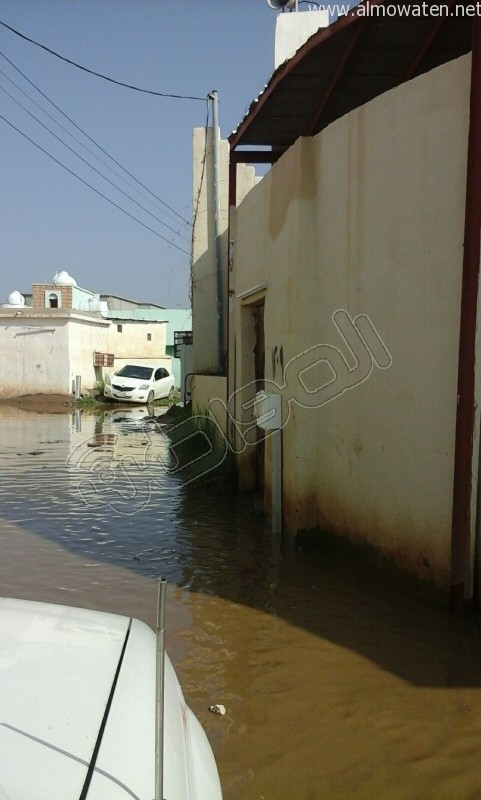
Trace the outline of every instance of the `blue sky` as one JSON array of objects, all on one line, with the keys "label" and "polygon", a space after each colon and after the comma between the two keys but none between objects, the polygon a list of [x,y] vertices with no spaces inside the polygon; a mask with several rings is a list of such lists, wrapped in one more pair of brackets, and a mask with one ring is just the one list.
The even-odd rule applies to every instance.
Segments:
[{"label": "blue sky", "polygon": [[[57,270],[67,269],[84,288],[174,307],[188,305],[190,230],[177,215],[191,221],[192,173],[192,128],[206,125],[207,102],[156,97],[116,86],[73,67],[0,26],[0,113],[10,124],[0,119],[1,184],[0,197],[0,302],[5,302],[12,290],[30,291],[31,283],[49,281]],[[86,67],[120,81],[161,92],[204,98],[214,88],[219,92],[219,120],[223,139],[235,128],[272,73],[276,14],[261,0],[0,0],[0,20],[32,39]],[[177,214],[152,197],[137,194],[134,183],[31,86],[31,82],[109,154]],[[95,173],[26,113],[16,100],[147,209],[148,214]],[[25,135],[102,193],[170,241],[165,241],[124,214],[48,157],[17,131]],[[32,103],[30,97],[132,184],[128,185],[100,163]],[[151,214],[165,222],[174,232],[159,223]]]}]

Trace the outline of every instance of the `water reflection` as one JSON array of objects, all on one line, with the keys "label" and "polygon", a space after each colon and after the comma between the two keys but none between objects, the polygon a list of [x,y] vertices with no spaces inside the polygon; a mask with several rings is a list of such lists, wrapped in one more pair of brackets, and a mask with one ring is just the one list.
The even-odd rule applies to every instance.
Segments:
[{"label": "water reflection", "polygon": [[[155,576],[165,575],[169,580],[168,643],[189,699],[207,729],[219,761],[226,800],[337,798],[476,798],[481,779],[477,753],[481,736],[481,641],[471,623],[454,620],[445,611],[422,604],[346,554],[330,549],[302,555],[286,550],[280,558],[266,526],[249,499],[217,495],[211,484],[186,486],[169,472],[169,451],[160,409],[153,415],[145,408],[114,409],[103,414],[38,414],[0,406],[1,593],[97,607],[136,615],[154,624]],[[214,702],[222,702],[229,710],[225,718],[215,718],[205,710]]]},{"label": "water reflection", "polygon": [[[164,469],[169,457],[168,441],[159,422],[162,413],[149,414],[147,408],[137,408],[108,411],[101,416],[83,415],[79,426],[78,415],[39,415],[26,412],[2,413],[2,454],[0,462],[3,515],[54,541],[58,541],[75,552],[91,555],[152,575],[159,574],[159,561],[164,562],[166,554],[175,555],[178,550],[175,514],[180,501],[180,486]],[[170,578],[182,584],[183,575],[176,569]],[[12,493],[8,483],[13,477],[16,485]],[[21,427],[20,438],[15,434]]]}]

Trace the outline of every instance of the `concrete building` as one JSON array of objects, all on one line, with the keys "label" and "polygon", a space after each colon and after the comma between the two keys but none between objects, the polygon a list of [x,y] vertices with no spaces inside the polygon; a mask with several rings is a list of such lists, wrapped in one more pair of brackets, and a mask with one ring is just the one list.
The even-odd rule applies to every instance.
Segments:
[{"label": "concrete building", "polygon": [[[192,390],[194,407],[198,410],[206,410],[210,399],[216,397],[226,398],[227,384],[227,355],[225,343],[228,337],[229,300],[228,295],[228,235],[229,147],[228,142],[218,139],[220,214],[218,225],[220,236],[219,247],[216,247],[214,218],[215,214],[215,201],[213,189],[214,175],[214,138],[212,129],[208,130],[207,140],[204,129],[195,129],[193,133],[193,186],[194,218],[192,291],[193,369]],[[237,189],[240,197],[246,194],[258,180],[253,167],[245,166],[238,170]],[[217,269],[220,273],[220,287],[217,282]],[[219,342],[219,328],[222,332]],[[219,326],[219,313],[222,317]]]},{"label": "concrete building", "polygon": [[[117,325],[123,322],[134,321],[145,323],[148,329],[148,323],[157,322],[165,323],[165,346],[163,350],[170,360],[170,369],[175,379],[176,388],[181,388],[182,381],[180,360],[174,356],[174,334],[178,331],[192,331],[192,310],[187,308],[166,308],[150,303],[141,303],[114,295],[108,295],[100,294],[100,300],[107,303],[111,318]],[[147,334],[153,332],[147,329]]]},{"label": "concrete building", "polygon": [[[50,283],[33,283],[31,294],[23,296],[18,292],[12,292],[7,302],[0,307],[0,343],[2,350],[0,365],[0,397],[13,397],[29,394],[72,394],[79,379],[82,391],[91,391],[110,374],[129,362],[161,365],[172,371],[172,358],[166,354],[167,321],[162,319],[164,310],[145,303],[146,308],[109,309],[108,302],[98,293],[78,287],[74,278],[63,270],[56,273]],[[136,305],[131,301],[125,300],[124,304]]]},{"label": "concrete building", "polygon": [[70,395],[74,393],[76,377],[80,376],[83,390],[93,389],[98,381],[103,379],[105,358],[109,351],[108,334],[111,323],[99,316],[61,308],[47,310],[30,308],[18,309],[0,308],[0,343],[2,355],[0,362],[0,397],[7,398],[36,394],[51,394]]},{"label": "concrete building", "polygon": [[[479,596],[480,548],[477,501],[479,445],[480,372],[477,363],[477,291],[480,254],[481,202],[481,20],[462,13],[402,18],[392,6],[362,3],[328,28],[317,31],[277,70],[229,140],[229,249],[223,287],[226,310],[225,366],[213,393],[201,385],[202,406],[227,407],[227,436],[237,453],[241,487],[260,486],[270,507],[274,435],[256,425],[255,392],[280,396],[277,413],[282,441],[282,514],[285,533],[291,537],[334,534],[375,551],[407,573],[449,595],[454,610],[466,611]],[[246,191],[246,163],[271,162],[268,174]],[[197,336],[194,258],[194,343]],[[221,379],[228,383],[222,396]]]}]

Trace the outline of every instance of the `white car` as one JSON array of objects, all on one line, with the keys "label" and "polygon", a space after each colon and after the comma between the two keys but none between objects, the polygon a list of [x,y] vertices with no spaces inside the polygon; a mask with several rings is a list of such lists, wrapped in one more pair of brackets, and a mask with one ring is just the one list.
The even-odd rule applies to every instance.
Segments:
[{"label": "white car", "polygon": [[127,402],[149,403],[162,398],[172,399],[175,391],[175,379],[164,366],[149,366],[133,364],[127,364],[109,378],[104,386],[104,396],[118,401]]},{"label": "white car", "polygon": [[[153,800],[155,792],[156,635],[150,628],[139,620],[97,611],[22,600],[0,599],[0,799],[9,800]],[[170,660],[165,656],[163,748],[163,797],[168,800],[222,800],[219,778],[213,754],[203,728],[187,705]]]}]

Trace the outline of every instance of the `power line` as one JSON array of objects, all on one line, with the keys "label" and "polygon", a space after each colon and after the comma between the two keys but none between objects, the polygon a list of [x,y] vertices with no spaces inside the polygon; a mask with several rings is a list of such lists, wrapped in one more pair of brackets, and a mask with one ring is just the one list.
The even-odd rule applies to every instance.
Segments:
[{"label": "power line", "polygon": [[11,94],[3,87],[0,86],[0,90],[4,92],[11,99],[40,125],[51,134],[54,138],[65,146],[65,147],[98,175],[109,183],[114,188],[120,192],[128,199],[173,233],[181,238],[186,238],[177,231],[159,218],[139,203],[122,189],[98,170],[84,158],[65,142],[37,117],[24,106]]},{"label": "power line", "polygon": [[53,55],[63,61],[81,70],[114,84],[136,91],[160,97],[197,101],[203,101],[207,98],[203,97],[165,93],[138,87],[134,85],[128,84],[104,75],[81,65],[23,34],[17,30],[0,20],[1,25],[21,38]]},{"label": "power line", "polygon": [[207,99],[206,118],[204,132],[204,147],[201,174],[196,199],[194,205],[191,246],[191,281],[190,285],[189,298],[192,306],[193,276],[193,256],[194,252],[195,230],[199,209],[201,195],[205,176],[207,157],[207,144],[208,136],[209,114],[209,103]]},{"label": "power line", "polygon": [[0,118],[8,125],[55,162],[93,191],[126,215],[150,231],[173,247],[189,256],[189,252],[168,239],[140,220],[101,192],[78,175],[72,170],[56,158],[27,135],[2,115],[0,113]]},{"label": "power line", "polygon": [[204,128],[204,148],[201,173],[196,199],[194,205],[192,232],[192,254],[193,252],[193,248],[195,236],[195,229],[199,208],[201,194],[205,175],[207,155],[207,142],[209,118],[209,104],[207,103],[206,121]]},{"label": "power line", "polygon": [[[159,197],[124,167],[66,114],[8,58],[4,54],[0,52],[0,56],[6,61],[48,102],[83,135],[102,152],[115,164],[162,205],[189,227],[191,223]],[[79,144],[108,169],[115,174],[135,191],[142,194],[133,186],[88,148],[44,109],[8,76],[2,72],[2,74],[32,102]]]}]

